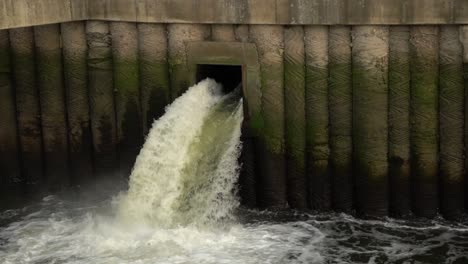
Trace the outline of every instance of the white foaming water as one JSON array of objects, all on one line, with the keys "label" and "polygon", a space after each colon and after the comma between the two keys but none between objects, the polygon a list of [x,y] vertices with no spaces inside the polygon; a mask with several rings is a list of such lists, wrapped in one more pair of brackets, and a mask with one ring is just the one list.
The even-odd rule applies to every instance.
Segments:
[{"label": "white foaming water", "polygon": [[[468,228],[463,225],[455,225],[439,221],[410,222],[387,219],[383,221],[364,221],[345,215],[296,215],[291,212],[260,212],[238,209],[235,186],[239,168],[237,163],[240,147],[240,126],[242,119],[242,103],[235,94],[222,95],[220,86],[211,80],[206,80],[191,88],[168,108],[165,115],[155,123],[137,160],[131,176],[129,191],[109,199],[104,184],[100,185],[99,192],[79,192],[78,197],[52,196],[45,197],[40,203],[17,210],[6,211],[0,214],[0,263],[8,264],[27,263],[129,263],[206,264],[311,263],[468,263]],[[242,224],[234,218],[235,212],[248,222]]]},{"label": "white foaming water", "polygon": [[166,114],[154,124],[138,157],[131,175],[128,194],[122,198],[119,210],[119,217],[127,223],[139,223],[159,227],[169,227],[192,224],[196,225],[213,224],[218,223],[221,218],[231,218],[232,212],[238,205],[234,190],[239,168],[237,161],[240,153],[240,130],[242,119],[242,101],[235,92],[227,95],[222,95],[222,87],[211,79],[207,79],[194,86],[167,108]]}]

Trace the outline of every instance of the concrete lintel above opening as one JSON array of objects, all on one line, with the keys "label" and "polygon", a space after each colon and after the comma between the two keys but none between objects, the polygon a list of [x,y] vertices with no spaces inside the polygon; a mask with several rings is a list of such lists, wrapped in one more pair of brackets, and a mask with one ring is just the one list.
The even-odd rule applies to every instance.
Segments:
[{"label": "concrete lintel above opening", "polygon": [[242,82],[244,103],[247,107],[245,117],[251,125],[253,132],[260,126],[261,120],[261,98],[260,67],[258,59],[258,55],[256,45],[252,43],[226,42],[203,42],[191,42],[187,43],[187,62],[190,73],[191,83],[194,84],[197,79],[197,65],[227,65],[242,66]]}]

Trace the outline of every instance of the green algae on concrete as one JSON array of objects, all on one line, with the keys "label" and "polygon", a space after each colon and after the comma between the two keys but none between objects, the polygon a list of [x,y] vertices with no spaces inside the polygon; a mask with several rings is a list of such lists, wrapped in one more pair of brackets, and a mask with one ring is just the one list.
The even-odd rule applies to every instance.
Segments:
[{"label": "green algae on concrete", "polygon": [[429,217],[433,217],[437,214],[438,208],[438,104],[439,64],[439,29],[435,26],[412,26],[410,32],[411,37],[410,41],[411,89],[411,149],[412,153],[411,157],[412,163],[412,204],[413,212],[418,216]]},{"label": "green algae on concrete", "polygon": [[154,121],[164,114],[165,107],[170,101],[170,91],[169,72],[167,58],[167,50],[168,48],[166,32],[166,26],[161,24],[152,24],[140,23],[138,26],[139,64],[140,84],[140,92],[142,113],[143,127],[144,134],[146,135],[151,127]]},{"label": "green algae on concrete", "polygon": [[306,136],[307,166],[308,191],[309,197],[309,204],[312,209],[327,211],[331,209],[331,181],[329,173],[329,129],[328,86],[328,26],[308,26],[304,28],[305,36],[305,56],[306,54],[305,86]]},{"label": "green algae on concrete", "polygon": [[6,195],[10,196],[17,195],[20,193],[23,182],[20,169],[19,150],[17,134],[15,95],[12,81],[12,76],[10,58],[10,52],[9,35],[7,30],[0,30],[0,118],[1,122],[0,129],[0,183],[1,196],[0,200],[3,200]]},{"label": "green algae on concrete", "polygon": [[87,72],[87,48],[85,26],[85,22],[71,22],[61,24],[61,32],[63,44],[63,71],[67,111],[68,125],[68,135],[70,162],[71,182],[73,185],[82,184],[90,181],[93,177],[92,152],[92,139],[90,122],[89,97],[87,82],[88,77]]},{"label": "green algae on concrete", "polygon": [[464,167],[464,96],[465,92],[463,76],[463,51],[462,46],[459,40],[459,31],[458,26],[440,26],[439,77],[439,111],[440,125],[439,129],[440,139],[440,195],[441,212],[446,219],[460,219],[464,211],[464,176],[465,172]]},{"label": "green algae on concrete", "polygon": [[356,202],[356,209],[360,215],[383,216],[388,215],[388,164],[387,160],[388,146],[388,121],[388,65],[389,31],[388,26],[354,26],[353,31],[353,47],[352,51],[353,57],[353,158],[355,178]]},{"label": "green algae on concrete", "polygon": [[68,149],[67,128],[65,104],[65,93],[63,83],[63,69],[62,65],[60,28],[57,23],[52,25],[38,26],[34,28],[34,33],[36,49],[36,62],[37,82],[39,89],[43,144],[45,167],[45,180],[48,190],[57,191],[70,185],[68,161]]},{"label": "green algae on concrete", "polygon": [[306,170],[305,164],[306,160],[306,131],[305,98],[305,69],[304,32],[302,26],[293,26],[285,28],[284,33],[284,96],[285,122],[285,137],[287,166],[287,188],[288,204],[293,208],[307,208],[307,193]]},{"label": "green algae on concrete", "polygon": [[18,133],[20,147],[21,169],[27,192],[34,193],[38,191],[38,185],[43,181],[43,172],[42,137],[41,122],[40,118],[41,114],[39,99],[39,92],[36,83],[35,57],[34,48],[34,37],[32,28],[9,29],[10,39],[15,90]]},{"label": "green algae on concrete", "polygon": [[388,123],[388,138],[390,190],[390,214],[395,217],[404,217],[411,214],[410,166],[410,71],[409,42],[410,35],[408,26],[396,26],[390,27],[389,52],[389,89],[388,100],[389,104]]},{"label": "green algae on concrete", "polygon": [[353,190],[352,167],[352,78],[351,41],[351,28],[347,26],[331,26],[329,33],[329,99],[330,141],[330,162],[332,177],[332,204],[334,209],[338,211],[350,212],[353,207]]},{"label": "green algae on concrete", "polygon": [[113,68],[114,89],[118,143],[119,161],[121,177],[129,177],[132,168],[136,158],[143,143],[143,124],[141,112],[139,78],[138,47],[138,31],[135,23],[119,22],[111,22],[110,29],[112,40]]},{"label": "green algae on concrete", "polygon": [[283,40],[283,29],[281,26],[259,25],[252,25],[250,28],[250,39],[256,44],[259,57],[261,76],[261,111],[263,123],[262,131],[258,143],[260,161],[259,198],[259,204],[263,207],[284,207],[287,205],[286,190],[286,184],[284,148],[284,93]]},{"label": "green algae on concrete", "polygon": [[111,40],[109,32],[109,25],[107,22],[95,21],[88,21],[86,24],[86,30],[88,49],[87,65],[88,67],[88,82],[90,102],[91,128],[92,128],[95,174],[99,177],[113,177],[117,176],[118,163],[117,146],[117,130],[114,97],[112,61]]}]

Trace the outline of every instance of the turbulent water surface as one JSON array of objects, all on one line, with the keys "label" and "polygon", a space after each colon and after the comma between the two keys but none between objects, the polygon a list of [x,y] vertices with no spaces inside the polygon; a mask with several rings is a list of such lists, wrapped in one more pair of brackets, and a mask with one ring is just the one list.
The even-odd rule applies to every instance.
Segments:
[{"label": "turbulent water surface", "polygon": [[435,220],[431,221],[401,221],[386,219],[380,221],[358,220],[348,215],[332,214],[303,214],[290,212],[265,212],[251,211],[240,208],[236,196],[236,183],[239,167],[237,161],[241,150],[240,129],[242,118],[242,102],[237,90],[224,96],[220,86],[211,80],[205,80],[189,90],[166,109],[166,114],[155,123],[136,162],[130,178],[128,190],[121,191],[115,182],[103,182],[84,190],[45,197],[39,202],[17,210],[11,210],[0,213],[0,263],[228,263],[463,263],[468,263],[468,226]]}]

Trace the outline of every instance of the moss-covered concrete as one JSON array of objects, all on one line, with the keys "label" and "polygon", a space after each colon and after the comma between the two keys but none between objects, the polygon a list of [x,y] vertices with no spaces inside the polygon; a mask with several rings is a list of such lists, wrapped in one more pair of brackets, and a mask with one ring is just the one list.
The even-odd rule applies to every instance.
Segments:
[{"label": "moss-covered concrete", "polygon": [[63,82],[63,72],[61,50],[60,28],[58,24],[52,25],[34,27],[34,32],[36,51],[36,68],[41,110],[41,118],[46,182],[48,190],[57,191],[64,187],[69,186],[70,182],[68,166],[68,151],[67,128],[65,104],[65,96]]},{"label": "moss-covered concrete", "polygon": [[464,211],[464,177],[465,173],[464,164],[464,99],[465,90],[463,75],[463,49],[459,39],[459,31],[457,26],[443,26],[440,28],[439,75],[439,110],[440,126],[439,130],[440,138],[440,191],[441,211],[445,218],[452,219],[460,219]]},{"label": "moss-covered concrete", "polygon": [[119,22],[111,22],[110,27],[112,42],[114,91],[115,95],[116,117],[119,156],[120,172],[122,177],[129,177],[132,168],[136,158],[143,143],[143,125],[140,100],[139,73],[138,50],[138,31],[135,23]]},{"label": "moss-covered concrete", "polygon": [[18,195],[22,188],[23,180],[21,175],[19,150],[17,134],[16,113],[15,94],[14,87],[12,83],[12,76],[10,58],[10,52],[9,35],[7,30],[0,30],[0,119],[1,120],[0,132],[0,189],[2,194],[8,192],[14,195]]},{"label": "moss-covered concrete", "polygon": [[279,26],[261,25],[250,26],[250,39],[256,44],[258,52],[259,58],[261,77],[261,110],[263,125],[258,143],[259,147],[260,167],[259,196],[259,202],[262,207],[283,207],[287,206],[285,155],[284,132],[285,134],[284,109],[284,73],[283,54],[284,48],[283,37],[283,28]]},{"label": "moss-covered concrete", "polygon": [[36,84],[35,56],[34,47],[34,37],[32,28],[22,28],[9,30],[10,39],[15,90],[18,133],[20,148],[21,167],[23,178],[26,184],[26,188],[27,192],[37,192],[39,183],[43,180],[42,133],[40,116],[41,117],[38,88]]},{"label": "moss-covered concrete", "polygon": [[305,62],[304,39],[304,32],[302,26],[293,26],[285,28],[284,35],[285,46],[284,57],[284,93],[285,123],[285,137],[287,164],[287,170],[288,204],[293,208],[308,208],[306,172],[306,125],[305,102]]},{"label": "moss-covered concrete", "polygon": [[388,65],[389,29],[385,26],[355,26],[353,30],[353,47],[352,51],[353,57],[353,157],[355,177],[356,203],[356,208],[359,214],[374,216],[388,216],[388,164],[387,160],[388,146]]},{"label": "moss-covered concrete", "polygon": [[389,52],[389,71],[388,75],[389,83],[389,88],[388,100],[389,104],[388,123],[388,142],[388,150],[390,186],[390,215],[397,217],[404,217],[411,214],[410,165],[410,65],[409,48],[410,28],[406,26],[400,26],[396,27],[390,27]]},{"label": "moss-covered concrete", "polygon": [[74,185],[89,182],[93,177],[92,150],[92,139],[90,122],[89,99],[87,65],[87,48],[85,26],[85,22],[70,22],[61,24],[61,33],[63,44],[63,69],[68,125],[68,134],[70,162],[71,182]]},{"label": "moss-covered concrete", "polygon": [[305,76],[305,100],[306,122],[306,140],[307,162],[307,173],[309,196],[309,206],[314,209],[327,211],[331,209],[331,181],[329,171],[329,124],[328,83],[328,33],[329,27],[325,26],[309,26],[304,28],[305,38],[306,67]]},{"label": "moss-covered concrete", "polygon": [[86,30],[88,49],[87,65],[88,67],[88,82],[90,101],[90,108],[91,124],[93,139],[93,152],[95,171],[97,177],[115,177],[118,169],[117,134],[116,117],[114,100],[113,73],[112,69],[113,65],[112,59],[111,40],[108,22],[94,21],[88,21],[86,24]]},{"label": "moss-covered concrete", "polygon": [[353,209],[353,189],[352,166],[352,79],[351,44],[351,28],[346,26],[338,26],[336,27],[331,27],[329,33],[329,102],[330,138],[330,164],[332,172],[332,202],[334,210],[349,212]]},{"label": "moss-covered concrete", "polygon": [[[459,31],[459,39],[463,49],[462,59],[463,65],[464,86],[465,94],[464,98],[465,98],[464,102],[465,106],[464,111],[464,144],[465,150],[468,149],[468,98],[467,94],[468,88],[468,26],[460,26]],[[465,189],[464,199],[465,197],[465,211],[468,211],[468,193],[466,190],[468,190],[468,181],[465,177],[464,191]],[[468,155],[465,154],[464,159],[465,163],[464,167],[465,171],[468,171]],[[466,173],[465,175],[466,178]]]},{"label": "moss-covered concrete", "polygon": [[414,213],[419,216],[430,217],[434,217],[438,211],[438,131],[439,125],[438,112],[439,106],[438,102],[439,72],[439,31],[438,27],[432,26],[416,26],[411,28],[410,50],[411,80],[411,123],[412,179],[412,208]]},{"label": "moss-covered concrete", "polygon": [[167,59],[168,46],[166,32],[166,26],[157,24],[144,24],[138,24],[139,65],[140,79],[140,91],[144,134],[147,134],[155,119],[158,119],[164,112],[164,108],[170,101],[170,92],[169,71]]}]

